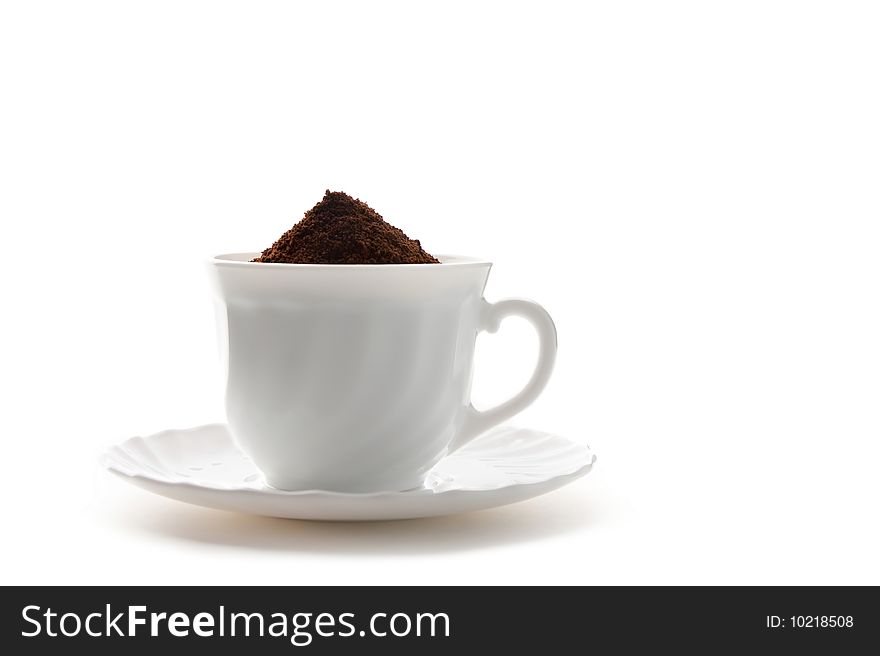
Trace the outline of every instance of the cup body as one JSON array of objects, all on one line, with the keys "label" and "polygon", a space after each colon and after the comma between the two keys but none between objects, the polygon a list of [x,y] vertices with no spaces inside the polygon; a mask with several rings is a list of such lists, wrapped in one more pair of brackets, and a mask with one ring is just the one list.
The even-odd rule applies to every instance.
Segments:
[{"label": "cup body", "polygon": [[410,265],[310,265],[250,263],[257,253],[221,255],[209,262],[216,299],[221,353],[226,375],[226,412],[231,434],[273,487],[286,490],[322,489],[343,492],[372,492],[410,489],[421,485],[429,470],[444,456],[465,421],[469,405],[473,354],[483,304],[482,293],[492,264],[483,261],[449,257],[440,264]]}]

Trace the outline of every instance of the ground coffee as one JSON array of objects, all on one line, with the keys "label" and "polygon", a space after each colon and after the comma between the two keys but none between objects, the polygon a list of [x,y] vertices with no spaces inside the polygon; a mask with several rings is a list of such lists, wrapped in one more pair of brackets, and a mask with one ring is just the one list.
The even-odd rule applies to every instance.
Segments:
[{"label": "ground coffee", "polygon": [[276,263],[332,264],[399,264],[438,263],[439,261],[422,249],[419,241],[409,239],[405,233],[383,220],[381,216],[365,203],[342,192],[332,192],[327,190],[322,200],[304,215],[303,219],[286,232],[270,247],[265,250],[253,262]]}]

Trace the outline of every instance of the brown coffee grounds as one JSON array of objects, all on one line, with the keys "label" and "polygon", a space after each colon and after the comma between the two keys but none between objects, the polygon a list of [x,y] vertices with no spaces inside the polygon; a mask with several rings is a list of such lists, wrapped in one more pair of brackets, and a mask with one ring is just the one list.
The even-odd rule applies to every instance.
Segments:
[{"label": "brown coffee grounds", "polygon": [[267,263],[340,264],[399,264],[438,263],[439,261],[422,249],[419,241],[409,239],[405,233],[383,220],[381,216],[365,203],[342,192],[332,192],[327,190],[322,200],[306,213],[303,218],[253,261]]}]

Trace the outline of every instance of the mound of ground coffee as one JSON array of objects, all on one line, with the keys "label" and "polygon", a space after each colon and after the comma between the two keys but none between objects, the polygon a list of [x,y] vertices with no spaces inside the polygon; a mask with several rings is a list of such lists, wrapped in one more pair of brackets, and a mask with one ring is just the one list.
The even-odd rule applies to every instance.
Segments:
[{"label": "mound of ground coffee", "polygon": [[439,261],[422,249],[418,240],[411,240],[399,229],[384,221],[381,216],[365,203],[342,192],[332,192],[327,190],[322,200],[306,213],[303,218],[253,261],[267,263],[340,264],[399,264],[438,263]]}]

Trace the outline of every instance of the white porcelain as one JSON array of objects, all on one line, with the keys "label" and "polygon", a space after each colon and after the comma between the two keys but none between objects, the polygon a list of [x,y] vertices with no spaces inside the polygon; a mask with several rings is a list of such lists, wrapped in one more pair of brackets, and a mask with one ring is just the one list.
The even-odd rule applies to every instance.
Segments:
[{"label": "white porcelain", "polygon": [[[347,492],[397,491],[420,487],[433,465],[481,433],[522,410],[540,394],[550,376],[556,353],[556,331],[550,316],[535,302],[513,299],[490,304],[482,296],[491,263],[462,257],[441,257],[442,264],[384,265],[309,265],[252,263],[257,252],[220,255],[209,262],[217,299],[219,331],[226,373],[226,412],[231,433],[242,450],[250,456],[272,486],[284,490],[320,489]],[[473,351],[478,331],[496,331],[504,316],[523,316],[536,327],[540,341],[539,357],[533,376],[521,392],[496,408],[479,413],[470,403]]]},{"label": "white porcelain", "polygon": [[409,491],[356,494],[322,491],[284,491],[266,486],[257,467],[236,445],[225,425],[215,424],[184,430],[169,430],[145,438],[135,437],[109,449],[102,457],[102,464],[125,480],[152,492],[174,499],[211,508],[276,517],[315,520],[355,521],[405,519],[445,515],[490,508],[520,501],[540,495],[565,485],[589,472],[596,459],[588,447],[553,434],[507,427],[496,427],[438,463],[429,474],[423,487]]}]

